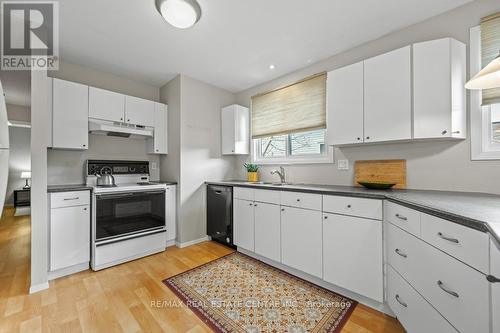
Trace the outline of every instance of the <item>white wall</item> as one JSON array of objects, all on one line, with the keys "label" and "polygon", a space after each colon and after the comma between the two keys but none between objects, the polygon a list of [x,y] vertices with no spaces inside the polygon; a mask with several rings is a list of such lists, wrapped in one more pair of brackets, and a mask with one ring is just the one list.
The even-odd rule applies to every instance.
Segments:
[{"label": "white wall", "polygon": [[214,181],[232,178],[234,174],[235,157],[222,156],[220,140],[221,131],[220,116],[221,108],[234,103],[235,95],[229,92],[186,76],[180,75],[161,89],[162,96],[169,105],[169,141],[181,149],[178,151],[169,146],[169,156],[162,158],[161,179],[168,178],[178,181],[178,241],[183,242],[199,239],[206,236],[205,181],[210,180]]},{"label": "white wall", "polygon": [[8,104],[6,105],[8,117],[9,120],[20,121],[29,123],[31,120],[31,112],[30,107],[18,105]]},{"label": "white wall", "polygon": [[[344,148],[337,150],[336,159],[348,159],[352,166],[355,160],[400,158],[407,159],[408,188],[490,192],[500,194],[500,161],[470,161],[470,139],[460,142],[432,142],[389,144],[382,145]],[[286,84],[319,72],[332,70],[412,43],[446,37],[452,37],[469,44],[469,28],[478,25],[481,17],[500,11],[500,2],[496,0],[479,0],[449,12],[409,27],[307,67],[280,78],[239,93],[236,98],[239,104],[249,106],[251,96]],[[349,185],[353,185],[353,170],[339,172],[332,163],[322,165],[287,166],[289,181],[298,182]],[[275,179],[268,174],[272,167],[261,168],[261,175],[264,180]],[[239,177],[244,177],[244,170],[239,166],[246,160],[242,158],[238,164]],[[467,135],[470,138],[470,128]]]},{"label": "white wall", "polygon": [[22,188],[25,184],[25,180],[20,178],[22,172],[31,170],[30,134],[31,130],[30,128],[13,127],[9,127],[9,140],[10,144],[9,163],[9,172],[5,205],[13,205],[14,199],[13,191]]},{"label": "white wall", "polygon": [[[147,154],[146,140],[89,135],[89,150],[82,151],[48,150],[48,185],[67,184],[79,184],[85,182],[84,167],[86,159],[113,159],[136,160],[146,160],[157,163],[158,168],[150,171],[152,180],[159,180],[160,155]],[[49,76],[80,83],[150,100],[159,101],[159,88],[112,74],[65,62],[60,62],[59,70],[50,72]]]}]

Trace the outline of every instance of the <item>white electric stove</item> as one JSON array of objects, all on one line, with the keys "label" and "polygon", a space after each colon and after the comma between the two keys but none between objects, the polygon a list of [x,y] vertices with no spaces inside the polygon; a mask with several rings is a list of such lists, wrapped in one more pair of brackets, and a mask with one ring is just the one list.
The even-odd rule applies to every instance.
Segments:
[{"label": "white electric stove", "polygon": [[[149,161],[128,161],[88,160],[86,171],[87,185],[93,186],[92,205],[92,243],[91,266],[93,270],[98,270],[149,255],[164,251],[166,247],[166,185],[149,181]],[[116,183],[112,186],[98,186],[96,174],[103,174],[105,173],[112,174]]]}]

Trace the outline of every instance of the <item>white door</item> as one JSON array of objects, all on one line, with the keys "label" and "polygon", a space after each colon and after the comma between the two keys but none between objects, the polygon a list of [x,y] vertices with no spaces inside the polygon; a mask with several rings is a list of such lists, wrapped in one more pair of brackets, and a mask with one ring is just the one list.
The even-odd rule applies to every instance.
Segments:
[{"label": "white door", "polygon": [[90,209],[88,205],[83,206],[68,207],[51,209],[50,214],[50,270],[52,271],[87,262],[90,260]]},{"label": "white door", "polygon": [[8,149],[9,147],[9,137],[8,118],[6,106],[4,93],[1,81],[0,82],[0,149]]},{"label": "white door", "polygon": [[155,101],[155,112],[154,114],[155,118],[154,125],[154,153],[159,154],[167,154],[168,150],[168,144],[167,139],[168,141],[167,130],[167,107],[165,104],[157,103]]},{"label": "white door", "polygon": [[365,142],[374,142],[411,139],[411,46],[408,46],[368,59],[364,61],[364,128]]},{"label": "white door", "polygon": [[234,244],[242,248],[250,251],[254,251],[254,209],[253,202],[239,199],[235,199],[233,205],[233,214]]},{"label": "white door", "polygon": [[342,215],[329,214],[325,213],[323,217],[323,268],[324,280],[372,299],[383,302],[383,260],[382,237],[382,221],[373,220]]},{"label": "white door", "polygon": [[88,149],[88,86],[72,82],[57,79],[53,79],[53,147],[67,149]]},{"label": "white door", "polygon": [[329,72],[327,78],[327,132],[329,145],[338,145],[358,143],[363,142],[363,81],[363,62],[360,62]]},{"label": "white door", "polygon": [[119,122],[124,122],[125,102],[125,95],[93,87],[89,87],[89,117],[99,119],[112,121]]},{"label": "white door", "polygon": [[4,205],[6,193],[8,177],[9,163],[9,150],[7,149],[0,149],[0,218],[2,215],[2,213]]},{"label": "white door", "polygon": [[281,207],[281,230],[282,252],[282,263],[311,275],[322,278],[322,212],[297,208],[285,207]]},{"label": "white door", "polygon": [[[493,319],[492,317],[493,328],[492,332],[500,332],[500,281],[495,283],[491,283],[492,301],[492,309]],[[491,273],[496,279],[500,279],[500,248],[496,247],[492,240],[490,243],[490,249],[491,269]]]},{"label": "white door", "polygon": [[176,212],[176,185],[168,185],[166,188],[166,217],[167,239],[167,246],[174,245],[176,238],[176,221],[177,217]]},{"label": "white door", "polygon": [[279,205],[257,202],[254,204],[255,210],[255,252],[258,254],[278,262],[281,260],[281,244],[280,240],[281,234],[280,221],[281,217]]},{"label": "white door", "polygon": [[155,102],[135,97],[130,96],[126,96],[125,101],[125,122],[134,125],[139,125],[143,126],[154,127],[154,116]]}]

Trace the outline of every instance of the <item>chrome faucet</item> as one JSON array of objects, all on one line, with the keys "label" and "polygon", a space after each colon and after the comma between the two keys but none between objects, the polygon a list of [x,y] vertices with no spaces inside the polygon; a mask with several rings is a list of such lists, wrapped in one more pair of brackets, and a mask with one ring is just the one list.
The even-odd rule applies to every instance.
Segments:
[{"label": "chrome faucet", "polygon": [[283,166],[280,166],[280,170],[274,170],[270,172],[272,176],[273,175],[278,174],[280,178],[280,182],[281,184],[285,184],[286,182],[286,177],[285,170]]}]

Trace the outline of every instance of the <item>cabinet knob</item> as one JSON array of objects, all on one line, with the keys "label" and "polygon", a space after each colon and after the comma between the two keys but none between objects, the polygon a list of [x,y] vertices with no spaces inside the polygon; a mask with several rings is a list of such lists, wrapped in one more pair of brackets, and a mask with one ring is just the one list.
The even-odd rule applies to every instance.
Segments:
[{"label": "cabinet knob", "polygon": [[157,152],[160,150],[156,149],[156,153]]},{"label": "cabinet knob", "polygon": [[370,136],[368,136],[365,138],[369,140],[370,138]]},{"label": "cabinet knob", "polygon": [[300,198],[299,198],[295,200],[298,202],[300,202]]},{"label": "cabinet knob", "polygon": [[86,144],[81,145],[84,147],[86,147]]},{"label": "cabinet knob", "polygon": [[455,131],[453,132],[451,133],[453,134],[460,134],[460,131]]},{"label": "cabinet knob", "polygon": [[359,137],[357,137],[357,140],[360,141],[362,139]]},{"label": "cabinet knob", "polygon": [[443,135],[447,134],[448,131],[447,130],[443,130],[441,134]]},{"label": "cabinet knob", "polygon": [[259,205],[255,204],[254,203],[254,207],[257,207]]},{"label": "cabinet knob", "polygon": [[284,207],[283,209],[282,207],[281,211],[285,211]]},{"label": "cabinet knob", "polygon": [[88,210],[86,209],[88,208],[83,208],[84,211]]},{"label": "cabinet knob", "polygon": [[127,119],[127,122],[130,122],[130,119]]},{"label": "cabinet knob", "polygon": [[254,204],[250,203],[249,202],[249,206],[252,206]]},{"label": "cabinet knob", "polygon": [[123,121],[123,118],[120,118],[121,121]]},{"label": "cabinet knob", "polygon": [[349,204],[348,203],[347,208],[351,208],[351,205]]},{"label": "cabinet knob", "polygon": [[327,218],[328,220],[328,216],[324,216],[325,221]]}]

